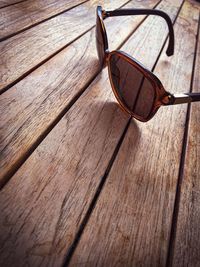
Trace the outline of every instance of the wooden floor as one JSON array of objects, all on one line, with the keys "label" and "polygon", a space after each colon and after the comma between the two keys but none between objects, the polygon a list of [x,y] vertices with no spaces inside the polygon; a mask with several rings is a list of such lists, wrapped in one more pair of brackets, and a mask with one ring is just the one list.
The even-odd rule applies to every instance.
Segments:
[{"label": "wooden floor", "polygon": [[161,108],[153,119],[146,124],[132,119],[120,109],[113,95],[109,81],[107,68],[100,70],[95,45],[95,8],[100,3],[105,9],[128,8],[154,8],[162,10],[169,14],[174,24],[175,38],[175,54],[171,57],[166,56],[168,29],[163,19],[155,16],[134,16],[109,18],[105,20],[110,50],[120,49],[130,54],[155,73],[161,80],[166,90],[173,92],[200,92],[200,60],[199,21],[200,3],[193,0],[145,0],[92,1],[78,0],[22,0],[2,0],[0,4],[0,139],[0,167],[0,266],[107,266],[200,266],[200,103],[186,104]]}]

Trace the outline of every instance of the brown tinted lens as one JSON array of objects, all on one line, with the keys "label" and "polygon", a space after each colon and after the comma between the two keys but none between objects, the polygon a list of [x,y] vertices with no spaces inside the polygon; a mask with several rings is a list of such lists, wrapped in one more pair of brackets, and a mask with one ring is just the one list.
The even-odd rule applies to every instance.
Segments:
[{"label": "brown tinted lens", "polygon": [[112,54],[110,58],[110,66],[111,78],[114,86],[121,101],[126,108],[133,113],[145,119],[150,115],[154,101],[155,95],[155,91],[151,82],[144,76],[142,72],[132,65],[122,57],[116,54]]},{"label": "brown tinted lens", "polygon": [[97,15],[96,24],[96,44],[98,56],[99,60],[101,65],[103,65],[105,53],[105,50],[103,38],[101,24],[100,19]]}]

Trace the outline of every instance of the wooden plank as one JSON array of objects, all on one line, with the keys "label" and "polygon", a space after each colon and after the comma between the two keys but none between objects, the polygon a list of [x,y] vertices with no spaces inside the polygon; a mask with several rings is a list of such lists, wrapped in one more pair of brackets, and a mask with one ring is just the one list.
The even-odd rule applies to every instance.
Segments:
[{"label": "wooden plank", "polygon": [[[166,262],[176,188],[179,167],[187,105],[179,105],[172,107],[163,107],[151,121],[146,124],[132,121],[110,173],[108,177],[103,190],[72,258],[71,266],[166,266]],[[192,71],[199,11],[193,4],[185,2],[175,26],[176,46],[174,56],[169,58],[163,52],[155,71],[161,79],[167,89],[177,93],[189,89]],[[178,266],[184,266],[179,262]]]},{"label": "wooden plank", "polygon": [[29,1],[21,2],[15,5],[13,5],[0,9],[0,41],[13,35],[23,30],[28,28],[56,15],[86,1],[84,0],[62,0],[58,1],[54,0],[37,0],[35,1]]},{"label": "wooden plank", "polygon": [[[68,45],[91,28],[95,23],[96,13],[95,11],[97,4],[103,4],[106,8],[110,8],[111,4],[109,0],[103,1],[96,0],[87,2],[53,18],[30,29],[6,40],[0,43],[0,75],[1,81],[0,88],[0,92],[4,91],[10,85],[20,79],[32,70],[42,63],[61,49]],[[112,7],[114,9],[119,7],[127,2],[127,0],[120,0],[118,1],[114,1]]]},{"label": "wooden plank", "polygon": [[0,8],[2,8],[6,7],[10,5],[16,4],[20,2],[27,1],[25,0],[21,0],[23,1],[17,0],[0,0]]},{"label": "wooden plank", "polygon": [[[172,266],[189,266],[196,267],[200,266],[200,230],[199,226],[200,216],[200,133],[200,107],[199,103],[192,103],[191,107],[191,111],[189,125],[188,138],[186,152],[186,156],[183,175],[182,180],[180,198],[178,213],[177,226],[175,234],[175,241],[174,250],[172,253]],[[200,36],[197,41],[198,41],[197,54],[195,68],[193,88],[193,92],[200,92]]]},{"label": "wooden plank", "polygon": [[[21,267],[25,264],[33,266],[60,266],[78,230],[105,170],[127,122],[129,118],[119,108],[111,91],[106,68],[90,86],[45,139],[38,147],[3,189],[0,195],[0,223],[1,227],[0,240],[1,253],[0,264],[5,267],[17,262]],[[145,21],[122,49],[136,56],[145,63],[149,57],[150,67],[153,65],[167,35],[166,25],[159,18],[151,17]],[[175,1],[177,7],[173,7],[173,2],[163,2],[162,9],[171,10],[171,15],[174,19],[181,1]],[[151,31],[157,29],[158,33],[153,37]],[[150,50],[146,48],[151,44],[150,54],[143,53]]]},{"label": "wooden plank", "polygon": [[[46,134],[47,128],[51,128],[61,114],[76,95],[81,92],[88,82],[97,75],[99,68],[96,52],[95,37],[95,33],[93,29],[49,61],[29,75],[24,79],[9,90],[0,96],[1,129],[0,154],[0,166],[2,170],[0,176],[0,186],[6,181],[24,160],[38,141]],[[107,20],[106,27],[108,31],[110,48],[115,49],[120,45],[122,41],[126,39],[138,25],[144,17],[138,16],[136,17],[124,17],[114,18]],[[156,4],[156,0],[152,0],[144,5],[152,8]],[[142,6],[141,2],[137,6],[137,1],[132,1],[127,7],[133,7]],[[114,19],[115,23],[111,23]]]}]

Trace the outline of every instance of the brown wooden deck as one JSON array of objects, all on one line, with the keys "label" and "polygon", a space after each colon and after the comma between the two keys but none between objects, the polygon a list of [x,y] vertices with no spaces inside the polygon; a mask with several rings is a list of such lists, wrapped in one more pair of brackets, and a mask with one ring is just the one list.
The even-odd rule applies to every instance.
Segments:
[{"label": "brown wooden deck", "polygon": [[113,95],[109,81],[107,68],[101,71],[98,64],[95,42],[95,10],[98,3],[106,9],[139,7],[161,9],[169,14],[174,24],[175,38],[175,54],[171,57],[166,57],[167,38],[168,30],[163,19],[152,16],[113,17],[105,20],[109,41],[110,50],[120,49],[130,54],[154,72],[161,80],[165,88],[171,92],[200,92],[200,62],[199,21],[200,3],[193,0],[150,0],[146,1],[132,0],[105,1],[63,0],[26,0],[0,0],[0,127],[0,167],[0,266],[139,266],[200,266],[200,103],[186,104],[161,108],[153,119],[145,124],[130,118],[119,107]]}]

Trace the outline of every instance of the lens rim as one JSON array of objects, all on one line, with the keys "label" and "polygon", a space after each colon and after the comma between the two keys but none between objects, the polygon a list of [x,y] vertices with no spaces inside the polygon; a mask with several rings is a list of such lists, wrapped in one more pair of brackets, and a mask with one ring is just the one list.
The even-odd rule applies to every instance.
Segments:
[{"label": "lens rim", "polygon": [[[109,53],[108,58],[108,67],[109,77],[112,89],[115,96],[121,108],[130,115],[140,121],[145,122],[146,122],[152,118],[158,110],[161,105],[163,105],[162,101],[165,96],[169,96],[169,92],[166,91],[163,86],[161,82],[154,74],[135,59],[124,52],[122,51],[117,50]],[[132,111],[121,101],[120,96],[118,92],[118,90],[115,86],[113,82],[111,71],[111,56],[115,54],[120,57],[121,57],[144,75],[144,77],[148,79],[151,83],[155,91],[154,102],[153,102],[151,110],[148,116],[148,117],[145,118],[136,114]]]},{"label": "lens rim", "polygon": [[[98,19],[100,23],[99,22],[100,26],[100,30],[102,35],[104,50],[104,56],[103,60],[102,67],[106,65],[106,60],[107,56],[106,55],[108,51],[108,42],[107,35],[105,27],[103,20],[103,14],[102,7],[101,6],[97,6],[96,12],[97,16],[97,20]],[[97,28],[97,25],[96,26]],[[96,37],[97,39],[97,36]]]}]

